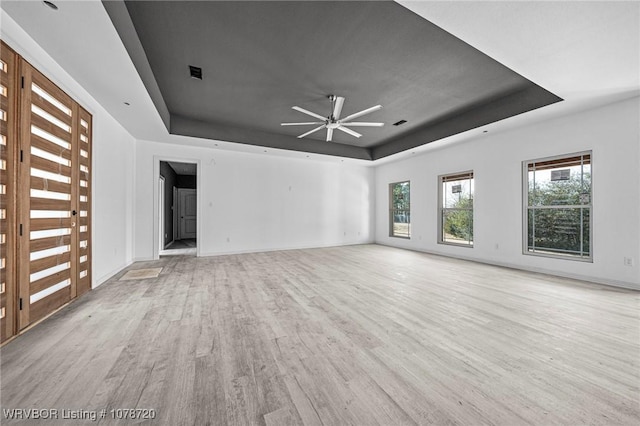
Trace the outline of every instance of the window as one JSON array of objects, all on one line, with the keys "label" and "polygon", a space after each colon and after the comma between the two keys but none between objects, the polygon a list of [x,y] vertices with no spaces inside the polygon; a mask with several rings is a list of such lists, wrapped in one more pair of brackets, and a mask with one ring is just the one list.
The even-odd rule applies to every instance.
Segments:
[{"label": "window", "polygon": [[390,197],[389,195],[390,203],[390,228],[389,232],[392,237],[410,238],[410,184],[409,180],[404,182],[394,183],[390,184]]},{"label": "window", "polygon": [[473,171],[469,171],[460,173],[445,175],[439,177],[439,243],[459,245],[469,247],[473,247],[473,210],[474,182]]},{"label": "window", "polygon": [[524,238],[525,244],[524,253],[590,261],[592,257],[591,242],[592,219],[591,172],[591,152],[523,162],[524,182]]}]

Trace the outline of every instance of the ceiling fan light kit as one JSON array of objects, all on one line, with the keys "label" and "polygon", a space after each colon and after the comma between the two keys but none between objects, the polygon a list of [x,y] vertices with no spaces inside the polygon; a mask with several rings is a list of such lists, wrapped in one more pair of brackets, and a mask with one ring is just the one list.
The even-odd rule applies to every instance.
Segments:
[{"label": "ceiling fan light kit", "polygon": [[337,129],[354,137],[359,138],[363,135],[349,128],[348,126],[363,127],[381,127],[385,124],[381,122],[352,122],[352,120],[381,109],[383,105],[377,105],[358,112],[341,119],[340,118],[345,99],[346,98],[329,94],[328,98],[331,103],[331,114],[326,118],[321,115],[293,105],[292,109],[315,118],[322,121],[306,122],[281,123],[282,126],[319,125],[319,126],[309,131],[298,136],[298,138],[303,138],[322,129],[327,129],[326,141],[331,143],[333,136],[333,131]]}]

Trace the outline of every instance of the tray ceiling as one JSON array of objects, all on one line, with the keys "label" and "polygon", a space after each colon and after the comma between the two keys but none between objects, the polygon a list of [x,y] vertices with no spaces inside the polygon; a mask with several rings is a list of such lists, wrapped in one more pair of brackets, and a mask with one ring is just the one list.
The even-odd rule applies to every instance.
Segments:
[{"label": "tray ceiling", "polygon": [[[560,101],[558,97],[397,3],[384,1],[310,1],[129,1],[123,2],[105,1],[104,5],[169,132],[175,134],[299,151],[374,160]],[[380,121],[386,124],[381,128],[358,128],[360,139],[334,131],[334,142],[326,142],[324,131],[303,139],[296,138],[313,127],[281,127],[280,122],[307,121],[308,117],[290,108],[295,105],[325,115],[330,113],[327,97],[330,93],[345,97],[343,116],[379,104],[384,108],[367,116],[365,121]],[[189,65],[202,68],[202,80],[190,78]],[[392,125],[401,120],[407,120],[401,127]]]}]

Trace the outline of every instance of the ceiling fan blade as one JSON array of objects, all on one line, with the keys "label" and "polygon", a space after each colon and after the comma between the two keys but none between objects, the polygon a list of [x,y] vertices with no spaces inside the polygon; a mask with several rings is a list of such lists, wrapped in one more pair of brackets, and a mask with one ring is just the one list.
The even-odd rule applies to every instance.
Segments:
[{"label": "ceiling fan blade", "polygon": [[281,126],[289,126],[306,125],[323,124],[323,122],[297,122],[295,123],[281,123]]},{"label": "ceiling fan blade", "polygon": [[333,134],[333,129],[331,128],[327,128],[327,136],[326,141],[331,143]]},{"label": "ceiling fan blade", "polygon": [[334,107],[333,114],[332,114],[335,120],[338,120],[340,116],[343,106],[345,98],[343,97],[337,96],[335,102]]},{"label": "ceiling fan blade", "polygon": [[346,126],[350,126],[371,127],[380,127],[384,126],[384,123],[378,122],[348,122],[346,123],[340,122],[341,125]]},{"label": "ceiling fan blade", "polygon": [[338,129],[353,136],[358,138],[362,136],[362,135],[348,128],[341,125],[336,128]]},{"label": "ceiling fan blade", "polygon": [[307,110],[297,106],[293,106],[292,109],[319,119],[324,121],[326,118],[320,115]]},{"label": "ceiling fan blade", "polygon": [[378,110],[382,108],[382,105],[377,105],[375,106],[361,111],[348,116],[341,120],[342,124],[347,124],[346,122],[348,121],[362,116]]},{"label": "ceiling fan blade", "polygon": [[298,138],[302,138],[309,135],[326,127],[324,124],[320,126],[299,136],[298,137]]}]

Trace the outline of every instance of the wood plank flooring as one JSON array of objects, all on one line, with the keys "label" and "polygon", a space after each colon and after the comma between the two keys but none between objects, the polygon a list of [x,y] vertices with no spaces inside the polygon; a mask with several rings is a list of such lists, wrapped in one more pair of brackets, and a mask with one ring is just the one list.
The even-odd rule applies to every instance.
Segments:
[{"label": "wood plank flooring", "polygon": [[[120,274],[0,349],[0,401],[3,409],[25,408],[108,411],[104,419],[15,422],[23,424],[299,425],[497,424],[640,425],[640,293],[381,246],[364,245],[199,258],[181,256],[134,264],[127,270],[164,267],[158,278],[118,282]],[[109,410],[125,408],[155,409],[155,420],[113,420]]]}]

